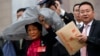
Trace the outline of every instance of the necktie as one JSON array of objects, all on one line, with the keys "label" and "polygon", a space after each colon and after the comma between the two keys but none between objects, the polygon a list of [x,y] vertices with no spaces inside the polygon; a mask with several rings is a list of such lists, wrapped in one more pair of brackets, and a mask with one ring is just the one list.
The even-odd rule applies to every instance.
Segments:
[{"label": "necktie", "polygon": [[[80,51],[81,51],[81,56],[87,56],[87,53],[86,46],[83,46]],[[90,25],[86,25],[83,29],[83,30],[82,34],[87,36],[87,30],[89,26]]]},{"label": "necktie", "polygon": [[80,28],[81,28],[81,24],[77,24],[77,27]]}]

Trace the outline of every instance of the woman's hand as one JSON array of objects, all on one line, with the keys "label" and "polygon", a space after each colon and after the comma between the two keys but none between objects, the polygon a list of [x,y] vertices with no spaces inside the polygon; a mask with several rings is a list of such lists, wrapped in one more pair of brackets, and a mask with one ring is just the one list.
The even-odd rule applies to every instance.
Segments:
[{"label": "woman's hand", "polygon": [[40,15],[39,16],[38,18],[40,22],[47,30],[49,27],[49,25],[45,20],[44,16]]}]

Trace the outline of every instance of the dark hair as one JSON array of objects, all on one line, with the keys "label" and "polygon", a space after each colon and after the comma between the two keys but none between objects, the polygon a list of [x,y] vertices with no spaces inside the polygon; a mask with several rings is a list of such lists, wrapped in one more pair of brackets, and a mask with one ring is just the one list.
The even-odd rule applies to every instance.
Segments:
[{"label": "dark hair", "polygon": [[87,1],[80,3],[79,8],[83,5],[86,5],[84,4],[91,6],[91,7],[94,12],[94,8],[92,4],[93,3],[91,3]]},{"label": "dark hair", "polygon": [[57,9],[55,0],[50,0],[52,1],[47,2],[46,7],[49,8],[53,5],[53,7],[54,5]]},{"label": "dark hair", "polygon": [[60,3],[61,4],[62,4],[62,0],[56,0],[54,1],[59,1]]},{"label": "dark hair", "polygon": [[40,23],[36,22],[33,23],[25,25],[25,29],[27,33],[29,25],[33,25],[33,26],[37,27],[38,30],[42,32],[42,25]]},{"label": "dark hair", "polygon": [[39,2],[38,5],[42,5],[48,2],[50,0],[43,0]]},{"label": "dark hair", "polygon": [[48,2],[53,1],[59,1],[60,3],[61,4],[62,4],[62,0],[45,0],[41,1],[37,4],[39,5],[48,4]]},{"label": "dark hair", "polygon": [[75,7],[81,4],[78,3],[73,6],[73,10],[74,12]]},{"label": "dark hair", "polygon": [[25,8],[21,8],[17,10],[17,14],[18,13],[21,11],[25,12],[24,11],[27,9]]}]

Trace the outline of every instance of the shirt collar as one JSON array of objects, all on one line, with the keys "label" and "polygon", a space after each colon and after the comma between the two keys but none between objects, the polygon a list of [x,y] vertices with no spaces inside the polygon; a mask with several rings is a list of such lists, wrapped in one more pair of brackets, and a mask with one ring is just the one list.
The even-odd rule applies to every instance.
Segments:
[{"label": "shirt collar", "polygon": [[82,27],[83,23],[84,22],[80,22],[76,21],[76,24],[81,24]]},{"label": "shirt collar", "polygon": [[[93,22],[93,21],[94,20],[90,21],[87,25],[91,26]],[[85,23],[84,26],[86,26]]]},{"label": "shirt collar", "polygon": [[64,16],[65,12],[65,10],[61,9],[61,11],[60,15]]}]

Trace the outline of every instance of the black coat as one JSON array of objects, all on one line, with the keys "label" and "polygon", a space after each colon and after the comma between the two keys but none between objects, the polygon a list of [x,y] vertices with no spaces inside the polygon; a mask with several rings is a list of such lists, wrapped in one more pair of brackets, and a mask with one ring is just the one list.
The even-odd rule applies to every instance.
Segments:
[{"label": "black coat", "polygon": [[72,13],[70,13],[64,12],[66,13],[62,16],[61,14],[60,16],[62,20],[63,20],[65,24],[69,23],[70,21],[74,21],[75,23],[74,17]]},{"label": "black coat", "polygon": [[[68,52],[62,44],[58,42],[56,42],[56,43],[53,47],[52,56],[70,56]],[[60,16],[64,22],[66,24],[67,24],[72,21],[74,21],[75,24],[75,22],[74,17],[72,13],[69,13],[65,12],[64,16],[61,16],[60,14]],[[72,56],[80,56],[80,53],[78,52],[74,55]]]},{"label": "black coat", "polygon": [[[100,21],[98,20],[93,20],[93,22],[90,29],[89,35],[87,39],[87,43],[86,41],[87,45],[87,50],[88,56],[100,56]],[[59,43],[57,44],[53,47],[53,56],[69,56],[69,55],[65,48]],[[74,55],[72,56],[80,56],[80,51],[78,52]],[[83,26],[80,30],[81,32],[83,30]]]},{"label": "black coat", "polygon": [[21,49],[20,48],[20,40],[11,40],[12,43],[14,47],[16,55],[18,56],[22,56],[20,54]]},{"label": "black coat", "polygon": [[[70,56],[67,50],[66,49],[61,43],[57,42],[53,47],[52,56]],[[72,56],[80,56],[80,52],[79,51],[74,55]]]}]

